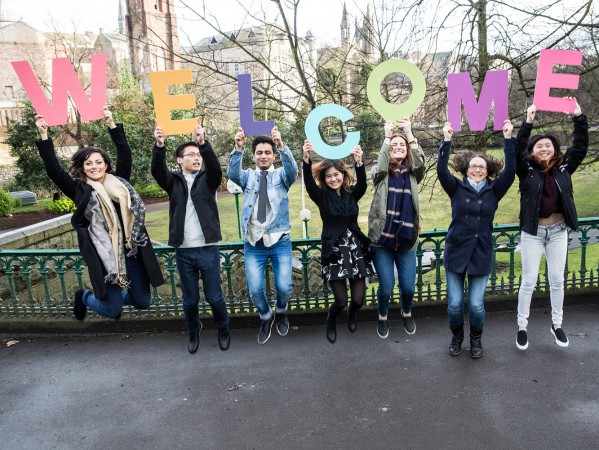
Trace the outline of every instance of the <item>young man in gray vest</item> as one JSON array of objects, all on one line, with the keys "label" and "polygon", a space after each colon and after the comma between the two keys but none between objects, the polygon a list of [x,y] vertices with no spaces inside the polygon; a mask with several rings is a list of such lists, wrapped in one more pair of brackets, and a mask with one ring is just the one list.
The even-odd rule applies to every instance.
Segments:
[{"label": "young man in gray vest", "polygon": [[152,154],[151,171],[159,186],[169,194],[169,237],[168,244],[176,248],[176,261],[181,283],[184,315],[189,332],[188,351],[195,354],[199,346],[199,337],[202,327],[199,317],[198,307],[200,295],[199,288],[200,274],[202,279],[205,299],[211,306],[215,322],[218,329],[218,342],[221,350],[228,350],[230,343],[229,326],[229,317],[221,287],[220,264],[220,256],[218,241],[222,240],[216,198],[216,190],[221,185],[222,174],[219,161],[209,142],[205,140],[203,128],[198,124],[194,130],[196,142],[190,141],[179,146],[175,151],[175,158],[182,171],[169,172],[166,163],[166,151],[165,138],[162,128],[157,126],[154,134],[156,141]]},{"label": "young man in gray vest", "polygon": [[[252,153],[257,168],[243,170],[241,165],[246,138],[241,127],[235,137],[235,147],[232,153],[228,171],[229,179],[239,185],[244,191],[242,215],[242,232],[245,239],[244,246],[244,259],[249,296],[260,315],[261,323],[257,341],[262,345],[269,339],[273,322],[276,322],[276,328],[279,335],[284,336],[288,333],[289,324],[286,312],[292,291],[292,248],[289,234],[290,230],[288,191],[297,178],[297,165],[288,147],[283,144],[279,131],[276,127],[272,130],[272,136],[257,136],[252,143]],[[273,312],[268,302],[264,288],[265,267],[268,260],[272,263],[276,293],[275,311]],[[282,164],[280,168],[274,169],[275,149],[279,153]]]}]

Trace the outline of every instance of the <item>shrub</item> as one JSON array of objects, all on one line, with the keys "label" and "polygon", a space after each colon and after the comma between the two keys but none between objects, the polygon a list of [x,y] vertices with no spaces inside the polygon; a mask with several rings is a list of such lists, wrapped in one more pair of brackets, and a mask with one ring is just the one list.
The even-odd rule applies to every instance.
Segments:
[{"label": "shrub", "polygon": [[135,188],[137,192],[140,196],[152,197],[156,197],[160,198],[167,197],[167,193],[155,183],[144,185],[136,184]]},{"label": "shrub", "polygon": [[12,215],[15,208],[21,205],[21,199],[13,198],[10,193],[0,188],[0,217],[7,217]]},{"label": "shrub", "polygon": [[62,198],[54,201],[48,206],[48,210],[52,212],[64,214],[72,213],[77,209],[73,201],[67,197]]}]

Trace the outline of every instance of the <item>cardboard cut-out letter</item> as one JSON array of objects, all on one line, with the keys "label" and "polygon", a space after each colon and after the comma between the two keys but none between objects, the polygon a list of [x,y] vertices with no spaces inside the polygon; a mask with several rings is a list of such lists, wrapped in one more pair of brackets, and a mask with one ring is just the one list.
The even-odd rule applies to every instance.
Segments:
[{"label": "cardboard cut-out letter", "polygon": [[319,132],[319,125],[324,118],[329,117],[333,117],[337,118],[343,122],[350,120],[353,116],[350,110],[342,106],[335,104],[327,104],[319,106],[310,112],[305,123],[305,131],[306,137],[312,144],[316,153],[325,158],[332,159],[339,159],[350,155],[353,148],[359,144],[360,140],[360,132],[356,131],[348,132],[345,140],[340,145],[334,146],[329,145],[323,141]]},{"label": "cardboard cut-out letter", "polygon": [[493,118],[494,130],[501,130],[505,121],[508,117],[508,103],[509,75],[508,70],[502,71],[487,71],[479,97],[477,101],[471,82],[469,73],[456,73],[448,75],[448,119],[455,131],[461,131],[461,106],[463,104],[470,131],[480,131],[485,130],[492,104],[494,112]]},{"label": "cardboard cut-out letter", "polygon": [[171,111],[194,109],[196,108],[195,98],[192,94],[176,95],[168,95],[168,86],[180,84],[192,84],[192,70],[169,70],[171,71],[149,72],[150,79],[154,101],[156,118],[156,122],[163,130],[165,136],[180,134],[188,134],[192,132],[196,124],[198,119],[171,120]]},{"label": "cardboard cut-out letter", "polygon": [[575,108],[575,100],[550,96],[550,89],[555,88],[570,89],[574,90],[578,89],[579,81],[579,75],[575,74],[553,73],[553,66],[558,65],[563,65],[580,66],[582,63],[583,51],[544,49],[540,53],[537,74],[534,99],[534,103],[537,110],[572,113]]},{"label": "cardboard cut-out letter", "polygon": [[80,114],[82,120],[87,121],[102,119],[102,109],[106,103],[106,53],[91,55],[91,83],[89,99],[69,59],[70,58],[52,58],[52,93],[51,104],[47,99],[28,61],[19,61],[11,63],[19,78],[37,114],[43,115],[49,126],[63,125],[68,123],[68,95],[70,95]]},{"label": "cardboard cut-out letter", "polygon": [[[369,77],[367,83],[367,94],[369,101],[375,110],[387,121],[396,121],[402,118],[411,116],[423,102],[426,92],[426,81],[424,76],[418,67],[414,64],[408,61],[400,59],[391,59],[381,63],[374,68]],[[393,104],[384,99],[381,93],[380,87],[386,76],[392,73],[401,73],[410,79],[412,86],[412,93],[408,100],[399,104]]]},{"label": "cardboard cut-out letter", "polygon": [[254,122],[254,115],[253,102],[252,81],[251,74],[240,74],[238,77],[238,89],[240,116],[240,125],[243,129],[246,136],[266,135],[270,135],[273,127],[275,126],[274,120]]}]

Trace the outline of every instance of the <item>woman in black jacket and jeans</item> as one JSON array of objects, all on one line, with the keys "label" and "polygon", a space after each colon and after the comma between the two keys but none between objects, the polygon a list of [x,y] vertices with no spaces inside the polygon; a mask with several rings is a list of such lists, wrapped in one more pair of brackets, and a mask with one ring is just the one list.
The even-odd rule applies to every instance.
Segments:
[{"label": "woman in black jacket and jeans", "polygon": [[571,176],[578,167],[586,155],[589,141],[588,124],[587,119],[577,102],[572,118],[574,128],[571,147],[562,155],[558,138],[552,133],[538,134],[530,138],[536,107],[532,104],[527,111],[527,119],[522,125],[517,136],[517,174],[520,180],[521,205],[520,212],[522,279],[518,299],[518,322],[517,349],[524,350],[528,349],[527,327],[532,294],[536,285],[542,253],[546,254],[552,311],[552,326],[550,330],[558,346],[567,347],[569,342],[562,328],[564,292],[564,273],[567,255],[568,240],[567,227],[578,231],[577,215],[573,197]]},{"label": "woman in black jacket and jeans", "polygon": [[314,149],[308,140],[304,142],[303,173],[305,186],[310,197],[317,205],[323,222],[321,258],[323,278],[330,284],[335,300],[329,311],[327,319],[326,338],[333,344],[336,340],[336,318],[348,302],[346,280],[349,280],[352,298],[348,311],[348,327],[351,332],[355,332],[357,327],[356,311],[362,307],[366,291],[366,278],[374,274],[368,253],[369,239],[360,230],[357,221],[359,211],[358,202],[366,191],[366,174],[362,159],[362,151],[359,145],[351,151],[355,161],[357,181],[356,186],[351,186],[352,177],[344,163],[339,160],[324,160],[312,167],[311,155]]},{"label": "woman in black jacket and jeans", "polygon": [[502,197],[506,194],[513,182],[516,170],[515,153],[515,139],[511,138],[513,127],[510,121],[506,119],[503,130],[504,137],[505,167],[501,172],[501,162],[483,154],[469,153],[462,153],[454,155],[453,168],[464,177],[460,179],[450,173],[448,165],[453,129],[448,121],[443,128],[445,139],[440,148],[437,166],[438,179],[451,200],[452,218],[446,238],[443,259],[446,274],[448,303],[448,317],[453,336],[449,349],[450,355],[456,356],[460,353],[464,335],[463,301],[466,276],[468,277],[468,307],[470,327],[470,357],[479,358],[483,355],[481,339],[485,314],[484,297],[487,282],[491,269],[493,250],[492,228],[495,212]]},{"label": "woman in black jacket and jeans", "polygon": [[48,135],[48,125],[42,116],[36,116],[36,123],[42,139],[36,142],[48,176],[76,206],[71,222],[77,234],[80,251],[87,267],[93,291],[77,289],[74,296],[74,316],[79,320],[84,320],[88,307],[101,316],[119,319],[123,305],[131,305],[139,309],[147,309],[150,305],[150,284],[155,287],[165,282],[144,225],[145,209],[143,202],[133,187],[129,184],[132,162],[131,152],[122,124],[115,124],[110,111],[105,106],[103,113],[112,139],[117,149],[117,167],[114,168],[107,152],[99,147],[85,147],[78,150],[71,159],[72,163],[68,173],[61,167],[56,157],[52,140]]}]

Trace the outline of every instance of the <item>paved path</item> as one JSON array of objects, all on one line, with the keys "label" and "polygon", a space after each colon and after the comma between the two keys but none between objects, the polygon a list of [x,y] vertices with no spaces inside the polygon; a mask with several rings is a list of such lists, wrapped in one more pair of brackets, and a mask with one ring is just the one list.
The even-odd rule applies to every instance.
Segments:
[{"label": "paved path", "polygon": [[[353,336],[340,324],[338,342],[332,346],[324,338],[324,325],[296,327],[284,338],[275,334],[264,347],[256,343],[256,330],[233,329],[230,351],[218,351],[215,330],[202,332],[200,351],[194,355],[187,354],[185,333],[50,337],[46,336],[29,338],[3,335],[0,350],[0,449],[167,449],[336,448],[354,449],[387,448],[494,448],[593,449],[598,448],[599,410],[599,305],[567,307],[565,324],[571,343],[568,349],[557,348],[549,332],[550,316],[545,310],[533,311],[530,327],[530,348],[524,353],[515,348],[515,315],[508,312],[488,313],[483,341],[485,355],[473,361],[465,350],[459,357],[450,357],[446,351],[451,336],[443,315],[417,317],[417,335],[407,336],[398,322],[392,322],[390,339],[382,340],[375,334],[375,322],[360,322],[358,332]],[[18,343],[7,348],[7,339],[18,339]]]}]

